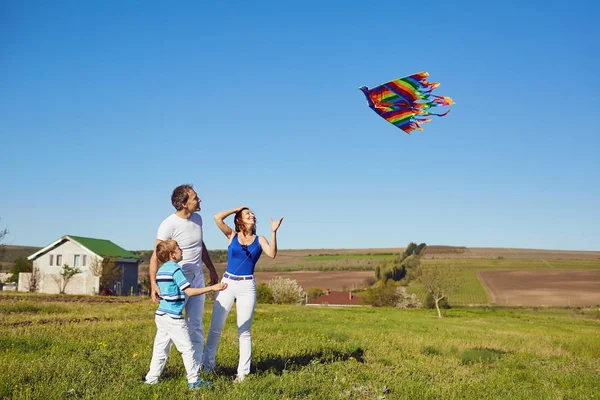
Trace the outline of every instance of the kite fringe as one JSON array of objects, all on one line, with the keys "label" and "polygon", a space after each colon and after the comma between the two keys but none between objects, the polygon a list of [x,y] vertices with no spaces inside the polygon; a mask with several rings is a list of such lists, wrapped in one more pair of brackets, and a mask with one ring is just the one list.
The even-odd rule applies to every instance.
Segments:
[{"label": "kite fringe", "polygon": [[429,110],[441,106],[450,106],[455,104],[451,97],[432,95],[433,91],[440,86],[440,82],[430,82],[425,79],[430,75],[424,71],[406,77],[397,79],[371,89],[364,86],[358,88],[365,94],[370,108],[389,122],[408,133],[416,130],[423,131],[422,124],[431,122],[430,116],[442,117],[448,114],[450,110],[443,113],[434,113]]}]

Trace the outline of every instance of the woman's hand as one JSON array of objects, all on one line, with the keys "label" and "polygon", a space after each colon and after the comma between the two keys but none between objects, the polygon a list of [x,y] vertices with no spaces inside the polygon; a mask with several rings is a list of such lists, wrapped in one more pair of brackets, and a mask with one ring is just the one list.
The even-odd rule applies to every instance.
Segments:
[{"label": "woman's hand", "polygon": [[282,222],[284,217],[282,217],[277,221],[273,221],[272,217],[271,219],[270,217],[271,228],[272,232],[276,232],[280,226]]}]

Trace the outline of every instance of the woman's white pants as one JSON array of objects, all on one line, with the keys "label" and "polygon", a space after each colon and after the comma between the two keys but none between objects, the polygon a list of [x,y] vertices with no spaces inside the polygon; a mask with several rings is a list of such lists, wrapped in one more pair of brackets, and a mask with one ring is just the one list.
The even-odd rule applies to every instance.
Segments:
[{"label": "woman's white pants", "polygon": [[203,357],[203,368],[206,370],[211,370],[215,368],[216,353],[225,321],[235,301],[236,303],[238,334],[239,338],[239,348],[240,352],[237,373],[239,378],[248,375],[250,371],[252,345],[250,333],[253,315],[256,303],[256,283],[254,279],[248,280],[234,280],[227,278],[223,278],[222,282],[227,283],[228,287],[223,291],[218,292],[214,305],[212,313],[212,318]]},{"label": "woman's white pants", "polygon": [[146,383],[152,384],[157,382],[167,362],[172,344],[175,344],[176,348],[180,352],[185,366],[188,383],[192,383],[197,382],[199,366],[194,360],[194,351],[186,323],[184,319],[174,319],[167,315],[156,315],[155,319],[157,330],[153,349],[153,353],[149,371],[146,376]]}]

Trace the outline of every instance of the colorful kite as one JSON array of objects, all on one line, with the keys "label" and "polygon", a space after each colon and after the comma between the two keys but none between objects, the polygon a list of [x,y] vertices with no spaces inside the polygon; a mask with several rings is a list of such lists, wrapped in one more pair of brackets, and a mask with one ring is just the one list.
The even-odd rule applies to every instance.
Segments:
[{"label": "colorful kite", "polygon": [[433,113],[428,110],[437,106],[449,106],[454,104],[451,98],[432,95],[432,91],[440,85],[436,82],[429,82],[425,79],[430,75],[426,72],[421,72],[385,83],[372,89],[363,86],[359,88],[365,95],[369,105],[376,113],[389,122],[408,133],[416,129],[422,131],[420,124],[430,122],[429,116],[445,116],[450,110],[442,114]]}]

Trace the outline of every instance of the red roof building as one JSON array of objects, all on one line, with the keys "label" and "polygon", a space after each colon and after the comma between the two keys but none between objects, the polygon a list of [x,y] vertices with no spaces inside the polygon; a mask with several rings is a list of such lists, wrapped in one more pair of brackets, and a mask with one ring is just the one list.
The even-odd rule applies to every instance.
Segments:
[{"label": "red roof building", "polygon": [[327,293],[314,299],[308,301],[306,305],[309,306],[358,306],[363,305],[360,298],[356,296],[350,292],[339,292],[331,291],[327,290]]}]

